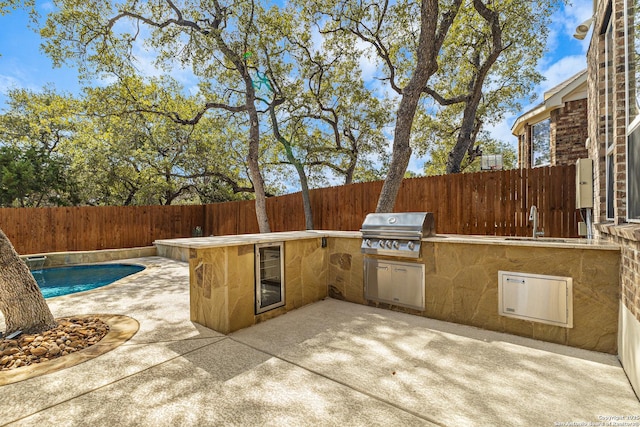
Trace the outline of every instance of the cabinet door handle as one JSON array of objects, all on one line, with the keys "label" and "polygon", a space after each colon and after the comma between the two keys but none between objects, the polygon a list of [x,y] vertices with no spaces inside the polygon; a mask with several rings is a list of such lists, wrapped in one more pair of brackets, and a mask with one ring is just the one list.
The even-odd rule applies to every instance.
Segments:
[{"label": "cabinet door handle", "polygon": [[408,271],[404,268],[397,268],[394,270],[399,271],[405,272]]},{"label": "cabinet door handle", "polygon": [[382,270],[388,270],[388,267],[386,266],[377,266],[377,269]]},{"label": "cabinet door handle", "polygon": [[507,282],[510,282],[523,284],[526,282],[524,281],[526,280],[522,279],[506,278]]}]

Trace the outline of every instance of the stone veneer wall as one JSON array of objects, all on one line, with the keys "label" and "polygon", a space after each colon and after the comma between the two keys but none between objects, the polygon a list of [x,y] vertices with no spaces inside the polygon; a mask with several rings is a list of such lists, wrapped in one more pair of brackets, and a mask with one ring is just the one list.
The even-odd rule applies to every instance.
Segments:
[{"label": "stone veneer wall", "polygon": [[583,99],[566,102],[562,108],[555,110],[551,112],[551,122],[552,126],[551,139],[551,166],[560,165],[573,164],[579,159],[588,157],[588,152],[585,143],[588,136],[587,125],[587,99]]},{"label": "stone veneer wall", "polygon": [[87,264],[134,258],[153,256],[157,256],[157,251],[155,247],[144,247],[120,249],[98,250],[92,251],[58,252],[52,253],[34,254],[21,256],[22,260],[32,257],[46,256],[45,268],[72,265]]},{"label": "stone veneer wall", "polygon": [[190,256],[190,249],[185,247],[171,246],[159,244],[160,245],[156,245],[157,249],[157,255],[163,257],[179,261],[185,262],[189,262]]},{"label": "stone veneer wall", "polygon": [[[618,328],[620,252],[610,250],[520,246],[516,245],[423,242],[422,259],[417,261],[425,263],[426,305],[424,312],[364,300],[363,265],[364,257],[360,250],[361,238],[329,237],[327,248],[322,248],[321,238],[284,241],[285,277],[285,306],[257,315],[254,306],[254,244],[190,250],[190,279],[191,320],[225,334],[254,324],[327,297],[402,311],[409,313],[596,351],[615,353]],[[572,329],[505,317],[498,315],[498,270],[572,277],[574,325]]]},{"label": "stone veneer wall", "polygon": [[254,278],[254,245],[243,245],[205,249],[191,249],[189,262],[190,278],[190,320],[225,334],[233,331],[232,326],[238,329],[249,326],[253,324]]},{"label": "stone veneer wall", "polygon": [[[424,243],[422,261],[425,265],[426,305],[424,312],[365,301],[363,297],[362,281],[363,257],[359,252],[359,241],[355,239],[337,239],[329,245],[331,249],[329,273],[329,295],[352,302],[388,308],[424,316],[581,348],[615,354],[618,327],[619,275],[619,252],[604,250],[498,245],[494,244],[482,245],[451,243]],[[498,270],[573,277],[573,291],[574,328],[566,328],[505,317],[498,315]]]},{"label": "stone veneer wall", "polygon": [[363,282],[364,271],[363,256],[360,251],[361,239],[337,238],[331,238],[328,242],[328,247],[330,251],[329,259],[328,278],[328,295],[333,298],[361,304],[367,303],[364,297],[364,280]]},{"label": "stone veneer wall", "polygon": [[189,260],[190,276],[190,304],[191,320],[222,333],[226,334],[252,325],[285,313],[291,310],[327,297],[327,250],[321,246],[321,238],[284,242],[284,254],[285,306],[259,314],[255,314],[255,268],[254,245],[244,245],[190,250]]}]

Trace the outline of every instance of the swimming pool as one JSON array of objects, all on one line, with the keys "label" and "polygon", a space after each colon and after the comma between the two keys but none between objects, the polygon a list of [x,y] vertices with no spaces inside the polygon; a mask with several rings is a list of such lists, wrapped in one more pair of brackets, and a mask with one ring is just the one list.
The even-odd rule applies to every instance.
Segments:
[{"label": "swimming pool", "polygon": [[70,294],[89,290],[104,286],[122,278],[141,271],[146,267],[136,265],[120,264],[101,264],[97,265],[88,265],[65,267],[58,267],[31,271],[43,294],[44,298],[48,298]]}]

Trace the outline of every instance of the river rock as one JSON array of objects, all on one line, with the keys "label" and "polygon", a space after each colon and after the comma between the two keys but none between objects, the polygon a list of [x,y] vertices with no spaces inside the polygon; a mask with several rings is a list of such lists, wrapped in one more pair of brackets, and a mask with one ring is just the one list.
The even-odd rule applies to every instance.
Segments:
[{"label": "river rock", "polygon": [[48,331],[38,334],[22,335],[16,339],[8,340],[0,340],[0,371],[4,371],[43,362],[79,351],[92,345],[101,340],[108,332],[109,326],[95,317],[80,318],[75,317],[56,320],[58,326]]},{"label": "river rock", "polygon": [[12,348],[5,349],[2,353],[3,356],[16,354],[20,352],[20,349],[17,347],[10,347]]},{"label": "river rock", "polygon": [[49,347],[48,351],[50,355],[55,356],[57,355],[62,351],[56,343],[54,343]]},{"label": "river rock", "polygon": [[35,355],[36,356],[42,356],[48,352],[48,351],[47,347],[43,346],[39,346],[41,347],[36,347],[31,349],[31,354]]}]

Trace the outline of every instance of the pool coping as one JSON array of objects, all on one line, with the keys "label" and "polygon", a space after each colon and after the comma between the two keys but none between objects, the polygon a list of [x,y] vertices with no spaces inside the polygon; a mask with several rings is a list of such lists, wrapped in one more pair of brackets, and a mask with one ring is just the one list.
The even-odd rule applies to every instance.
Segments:
[{"label": "pool coping", "polygon": [[80,318],[97,318],[106,323],[109,327],[109,332],[97,343],[80,351],[56,358],[46,362],[38,363],[6,371],[0,371],[0,386],[11,384],[29,379],[34,377],[51,373],[74,366],[95,358],[116,348],[127,341],[135,335],[139,329],[139,321],[125,315],[103,314],[72,316]]},{"label": "pool coping", "polygon": [[[141,264],[127,263],[121,261],[123,260],[115,260],[117,261],[82,264],[47,267],[40,270],[35,270],[36,271],[42,271],[58,269],[90,268],[94,267],[119,265],[123,266],[140,268],[139,270],[116,279],[108,283],[83,290],[67,293],[61,295],[45,296],[43,289],[35,276],[34,277],[43,296],[47,300],[62,297],[73,294],[90,292],[99,289],[104,288],[127,278],[144,272],[147,268],[147,266]],[[34,270],[31,270],[32,276]],[[46,288],[47,283],[45,283]]]}]

